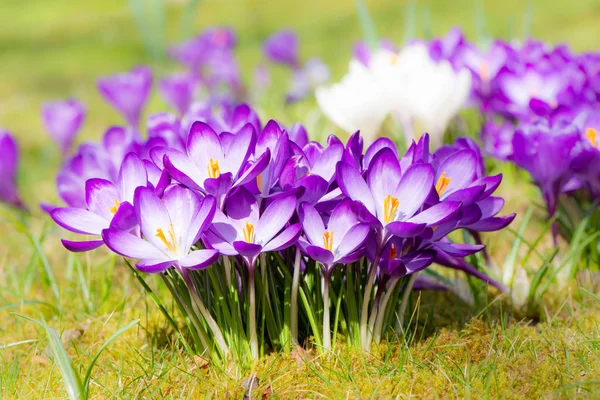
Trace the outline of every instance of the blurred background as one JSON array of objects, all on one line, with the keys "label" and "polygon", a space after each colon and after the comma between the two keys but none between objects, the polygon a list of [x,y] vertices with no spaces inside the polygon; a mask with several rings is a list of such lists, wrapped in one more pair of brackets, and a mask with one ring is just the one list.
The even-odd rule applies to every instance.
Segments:
[{"label": "blurred background", "polygon": [[[136,65],[149,63],[154,69],[155,79],[177,67],[163,54],[167,44],[190,38],[206,27],[218,25],[233,27],[238,35],[237,57],[246,82],[252,79],[256,67],[263,59],[261,45],[269,35],[283,28],[291,28],[299,34],[302,58],[319,56],[331,67],[333,80],[339,79],[346,69],[353,42],[363,37],[354,0],[84,0],[0,0],[2,23],[0,30],[0,125],[15,134],[21,149],[19,184],[23,197],[36,214],[38,201],[56,202],[54,176],[62,160],[50,137],[43,131],[39,108],[44,101],[77,97],[87,106],[87,117],[77,141],[99,139],[107,126],[121,123],[120,117],[102,101],[96,89],[96,78],[126,70]],[[429,37],[443,35],[453,26],[460,26],[470,40],[487,38],[520,39],[529,35],[553,43],[566,42],[576,51],[596,50],[600,44],[600,0],[547,1],[497,0],[476,1],[462,0],[431,0],[412,2],[396,0],[367,0],[367,4],[380,36],[389,38],[399,45],[409,37]],[[275,107],[261,118],[278,118],[287,123],[306,118],[307,113],[316,112],[314,100],[310,99],[289,107]],[[155,112],[168,108],[154,92],[145,113]],[[273,78],[274,91],[284,93],[284,79],[278,80],[277,71]]]}]

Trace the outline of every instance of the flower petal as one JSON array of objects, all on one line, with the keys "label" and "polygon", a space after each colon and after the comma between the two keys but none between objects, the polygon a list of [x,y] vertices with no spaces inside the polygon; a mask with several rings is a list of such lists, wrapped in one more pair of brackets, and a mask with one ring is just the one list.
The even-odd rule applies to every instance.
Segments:
[{"label": "flower petal", "polygon": [[72,232],[83,234],[100,235],[103,229],[106,229],[109,225],[109,221],[96,214],[80,208],[55,208],[50,214],[53,220],[60,226]]},{"label": "flower petal", "polygon": [[444,202],[437,204],[426,210],[409,219],[408,222],[417,223],[424,223],[430,226],[434,226],[440,224],[449,220],[459,210],[461,203],[457,202]]},{"label": "flower petal", "polygon": [[313,206],[308,203],[302,203],[301,207],[302,217],[302,223],[305,234],[309,242],[315,245],[320,245],[323,240],[322,238],[325,231],[325,228],[320,214],[316,210]]},{"label": "flower petal", "polygon": [[178,259],[178,264],[182,267],[191,269],[195,270],[207,268],[212,264],[218,259],[220,254],[217,250],[209,249],[202,249],[193,251],[185,257],[179,260]]},{"label": "flower petal", "polygon": [[68,250],[72,252],[85,252],[90,251],[99,247],[105,244],[103,240],[79,241],[73,241],[62,239],[61,241],[64,247]]},{"label": "flower petal", "polygon": [[264,245],[270,241],[285,225],[291,218],[295,212],[297,201],[295,196],[292,195],[279,198],[271,203],[265,210],[261,216],[256,226],[256,236],[255,241]]},{"label": "flower petal", "polygon": [[396,190],[396,196],[399,200],[397,219],[401,220],[405,220],[412,217],[423,205],[430,193],[433,187],[434,174],[433,167],[429,164],[425,164],[421,163],[410,166],[407,171],[403,174]]},{"label": "flower petal", "polygon": [[157,260],[162,262],[170,260],[169,256],[148,242],[130,233],[114,229],[106,229],[102,231],[102,237],[107,246],[114,252],[125,257],[144,260]]},{"label": "flower petal", "polygon": [[267,243],[264,247],[263,251],[277,251],[282,250],[296,243],[300,235],[302,228],[302,224],[293,224],[286,229]]},{"label": "flower petal", "polygon": [[362,203],[372,215],[376,216],[377,214],[374,200],[369,188],[357,168],[345,162],[341,162],[336,165],[337,181],[343,193],[351,199]]}]

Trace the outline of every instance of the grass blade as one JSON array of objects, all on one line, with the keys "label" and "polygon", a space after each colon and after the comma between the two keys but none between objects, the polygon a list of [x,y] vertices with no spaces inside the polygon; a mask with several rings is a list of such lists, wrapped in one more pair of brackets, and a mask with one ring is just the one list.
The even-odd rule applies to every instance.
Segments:
[{"label": "grass blade", "polygon": [[363,33],[365,39],[371,49],[376,49],[378,46],[378,35],[376,31],[375,25],[367,7],[364,0],[356,0],[356,7],[359,20]]},{"label": "grass blade", "polygon": [[81,379],[79,375],[74,369],[69,356],[61,341],[59,336],[45,321],[41,321],[24,315],[15,313],[14,315],[28,320],[37,324],[45,329],[51,351],[55,361],[61,373],[68,396],[70,399],[75,400],[85,399],[84,392],[82,389]]},{"label": "grass blade", "polygon": [[87,369],[83,382],[83,387],[85,398],[87,398],[89,393],[88,393],[91,374],[93,368],[98,359],[104,350],[117,338],[123,333],[139,323],[139,319],[138,319],[131,322],[117,331],[103,344],[90,363]]}]

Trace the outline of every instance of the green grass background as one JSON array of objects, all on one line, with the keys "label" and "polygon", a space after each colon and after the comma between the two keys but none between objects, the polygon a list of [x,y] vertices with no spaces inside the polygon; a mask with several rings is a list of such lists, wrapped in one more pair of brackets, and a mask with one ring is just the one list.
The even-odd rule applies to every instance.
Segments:
[{"label": "green grass background", "polygon": [[[245,391],[240,383],[254,372],[261,382],[252,395],[259,398],[270,390],[275,397],[369,397],[430,398],[465,397],[482,398],[593,397],[600,389],[599,300],[572,285],[545,301],[540,325],[516,320],[498,301],[489,306],[471,310],[453,296],[428,294],[415,300],[418,322],[404,346],[381,346],[368,356],[343,349],[338,355],[301,362],[289,355],[273,355],[254,366],[253,370],[201,369],[179,348],[168,345],[174,339],[165,322],[126,268],[118,263],[113,269],[109,255],[102,251],[76,257],[68,255],[58,241],[63,232],[52,226],[36,207],[40,201],[57,202],[53,179],[62,161],[55,147],[43,130],[39,114],[42,101],[73,96],[83,101],[89,111],[80,140],[98,140],[107,126],[121,122],[119,116],[102,102],[95,88],[95,78],[150,62],[160,73],[174,66],[155,63],[144,49],[128,3],[122,0],[0,0],[0,126],[14,132],[21,149],[19,189],[34,215],[26,222],[36,238],[44,233],[43,248],[60,289],[61,313],[42,305],[13,304],[32,300],[55,304],[49,282],[30,243],[8,223],[0,223],[0,398],[60,398],[66,396],[58,370],[45,352],[44,332],[10,312],[44,316],[56,331],[81,331],[83,335],[65,343],[76,366],[84,366],[107,338],[120,327],[139,317],[141,324],[118,339],[102,357],[94,372],[91,393],[97,398],[197,397],[207,392],[214,397],[241,397]],[[203,0],[193,22],[193,32],[212,25],[231,25],[239,35],[238,55],[245,78],[251,79],[254,66],[261,61],[261,41],[280,28],[291,27],[299,33],[303,57],[320,56],[332,67],[334,80],[344,74],[353,42],[362,36],[353,0]],[[470,38],[475,38],[477,7],[484,11],[487,33],[496,37],[522,36],[524,15],[532,9],[531,35],[554,43],[565,42],[578,52],[600,49],[600,0],[505,1],[429,0],[414,3],[417,33],[429,26],[433,35],[443,34],[451,27],[459,24]],[[380,35],[400,42],[404,39],[406,1],[367,0]],[[501,191],[508,198],[507,211],[521,210],[536,199],[537,191],[518,177],[504,183]],[[313,100],[291,109],[271,105],[263,119],[302,120],[315,113]],[[181,40],[180,18],[185,11],[185,1],[167,1],[166,41]],[[166,106],[155,93],[146,112],[163,110]],[[275,93],[285,91],[283,74],[275,73]],[[509,234],[491,244],[500,250],[510,246]],[[40,341],[4,348],[9,344],[32,338]]]}]

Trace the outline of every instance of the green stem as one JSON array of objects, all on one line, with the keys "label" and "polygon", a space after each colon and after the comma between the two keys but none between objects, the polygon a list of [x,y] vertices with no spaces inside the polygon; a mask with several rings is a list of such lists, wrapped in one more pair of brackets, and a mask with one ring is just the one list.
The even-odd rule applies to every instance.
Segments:
[{"label": "green stem", "polygon": [[183,277],[194,300],[194,304],[207,323],[213,334],[215,340],[224,358],[229,352],[229,350],[221,330],[212,316],[206,308],[195,287],[187,269],[178,267],[179,271],[182,276]]},{"label": "green stem", "polygon": [[322,294],[323,298],[323,347],[325,351],[331,350],[330,314],[329,303],[329,287],[330,275],[328,271],[324,271],[323,280]]},{"label": "green stem", "polygon": [[259,354],[257,333],[256,326],[256,302],[255,285],[254,270],[253,266],[248,265],[249,277],[249,331],[252,359],[259,359]]},{"label": "green stem", "polygon": [[383,299],[380,304],[374,329],[374,339],[377,344],[379,344],[381,340],[383,325],[387,304],[388,303],[399,280],[400,279],[395,279],[390,285],[390,286],[383,297]]},{"label": "green stem", "polygon": [[291,344],[294,345],[298,344],[298,300],[297,302],[300,276],[300,269],[301,257],[300,248],[297,246],[296,251],[293,275],[291,294],[290,309],[290,322],[291,340]]},{"label": "green stem", "polygon": [[369,317],[368,324],[368,328],[366,334],[367,335],[366,342],[368,344],[370,344],[372,339],[376,317],[377,317],[382,293],[385,288],[378,284],[377,292],[374,301]]},{"label": "green stem", "polygon": [[368,308],[371,296],[371,292],[374,284],[374,281],[380,256],[379,251],[378,251],[371,266],[371,268],[365,288],[361,312],[360,330],[361,336],[361,341],[363,346],[363,350],[368,350],[367,337]]},{"label": "green stem", "polygon": [[404,316],[406,309],[408,305],[408,300],[416,279],[418,272],[416,272],[411,275],[402,295],[402,299],[400,305],[398,313],[398,318],[396,321],[396,333],[401,334],[403,330]]}]

